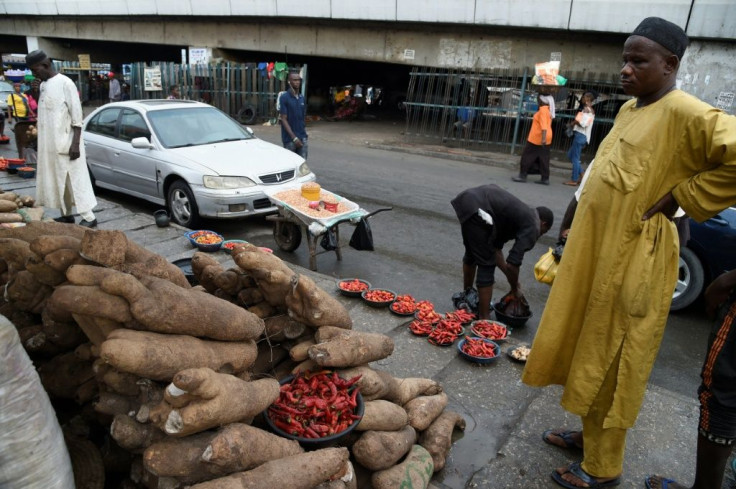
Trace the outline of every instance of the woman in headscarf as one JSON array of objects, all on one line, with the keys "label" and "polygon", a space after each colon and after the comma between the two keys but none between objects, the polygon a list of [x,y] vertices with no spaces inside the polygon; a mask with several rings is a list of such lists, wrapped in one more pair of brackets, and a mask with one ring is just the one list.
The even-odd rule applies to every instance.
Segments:
[{"label": "woman in headscarf", "polygon": [[540,173],[541,179],[534,182],[540,184],[549,185],[549,179],[550,149],[552,141],[552,131],[551,122],[554,117],[554,98],[550,95],[538,95],[538,111],[534,114],[532,125],[521,157],[519,176],[511,179],[516,182],[526,182],[528,173]]}]

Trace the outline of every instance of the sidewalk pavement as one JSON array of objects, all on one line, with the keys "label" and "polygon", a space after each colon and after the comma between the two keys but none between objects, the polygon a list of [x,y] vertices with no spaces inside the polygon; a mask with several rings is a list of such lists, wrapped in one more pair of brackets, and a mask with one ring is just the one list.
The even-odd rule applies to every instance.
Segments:
[{"label": "sidewalk pavement", "polygon": [[[572,453],[542,443],[541,434],[545,429],[563,427],[580,428],[579,419],[563,411],[559,404],[561,387],[535,389],[521,384],[520,377],[523,366],[504,355],[488,367],[472,364],[460,358],[454,347],[444,348],[432,346],[424,339],[411,335],[406,326],[406,320],[381,309],[365,306],[360,300],[345,298],[337,293],[334,278],[291,265],[297,273],[311,276],[320,287],[335,294],[350,312],[356,330],[385,333],[393,338],[396,346],[392,356],[373,365],[398,377],[431,377],[442,384],[450,399],[449,407],[465,416],[468,426],[453,445],[445,469],[434,476],[431,487],[435,489],[484,488],[492,489],[553,488],[559,487],[549,478],[553,468],[581,459],[581,453]],[[698,412],[695,396],[686,396],[649,385],[636,426],[630,430],[621,488],[641,488],[646,474],[661,473],[690,485],[694,475]],[[394,151],[405,151],[450,159],[476,158],[479,164],[506,165],[512,158],[494,153],[481,154],[402,142],[401,125],[377,122],[337,123],[320,122],[310,126],[310,138],[364,145]],[[151,215],[132,212],[114,203],[99,198],[100,203],[95,212],[101,229],[123,230],[129,238],[172,261],[195,253],[183,235],[186,230],[176,225],[158,229]],[[0,171],[0,189],[34,196],[35,179],[26,180]],[[0,156],[14,158],[17,154],[13,144],[0,148]],[[278,127],[254,127],[257,134],[274,136]],[[229,255],[217,251],[217,260],[231,264]],[[732,487],[733,477],[729,469],[723,488]],[[517,345],[512,337],[502,347],[502,352]],[[58,215],[58,210],[46,210],[50,218]]]}]

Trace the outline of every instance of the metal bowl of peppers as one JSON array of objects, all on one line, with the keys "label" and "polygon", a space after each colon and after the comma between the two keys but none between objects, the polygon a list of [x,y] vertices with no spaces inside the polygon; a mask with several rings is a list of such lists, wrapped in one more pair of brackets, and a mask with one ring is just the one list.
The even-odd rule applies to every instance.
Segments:
[{"label": "metal bowl of peppers", "polygon": [[343,379],[335,372],[324,370],[317,372],[307,371],[285,377],[280,382],[280,396],[262,415],[272,431],[279,436],[298,441],[304,449],[317,449],[333,446],[356,428],[364,413],[364,401],[356,384],[360,376],[349,379]]}]

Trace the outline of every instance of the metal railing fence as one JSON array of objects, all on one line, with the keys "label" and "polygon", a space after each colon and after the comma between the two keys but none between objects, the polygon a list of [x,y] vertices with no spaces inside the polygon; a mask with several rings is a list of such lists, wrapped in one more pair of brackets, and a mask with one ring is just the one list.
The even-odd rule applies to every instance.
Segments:
[{"label": "metal railing fence", "polygon": [[[253,63],[230,63],[190,65],[184,65],[171,62],[156,62],[148,63],[138,62],[132,64],[131,79],[131,99],[142,99],[166,98],[172,86],[178,85],[182,98],[206,102],[222,110],[243,123],[247,124],[266,119],[273,119],[277,117],[276,104],[278,93],[287,89],[286,76],[277,77],[275,73],[270,74]],[[161,74],[161,91],[145,91],[145,68],[159,67]],[[302,66],[288,66],[285,73],[292,69],[299,70]],[[306,83],[306,67],[303,74]]]},{"label": "metal railing fence", "polygon": [[[459,70],[427,67],[414,67],[411,72],[406,102],[406,136],[413,140],[438,142],[470,148],[501,150],[519,154],[525,143],[537,105],[535,87],[531,86],[531,70],[500,69],[484,71]],[[596,74],[584,72],[564,73],[568,78],[567,85],[555,90],[556,117],[553,123],[553,151],[567,151],[572,141],[564,135],[564,127],[576,114],[580,98],[585,91],[594,90],[598,95],[594,107],[596,111],[591,142],[584,150],[585,155],[592,156],[612,125],[617,111],[627,98],[620,89],[617,74]]]}]

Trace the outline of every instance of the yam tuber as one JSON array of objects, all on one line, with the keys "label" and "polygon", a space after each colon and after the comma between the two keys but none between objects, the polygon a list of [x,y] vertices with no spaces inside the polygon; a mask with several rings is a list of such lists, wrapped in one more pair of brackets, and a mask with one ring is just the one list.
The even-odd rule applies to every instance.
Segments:
[{"label": "yam tuber", "polygon": [[256,287],[248,287],[240,290],[237,294],[237,302],[244,307],[251,307],[261,303],[265,300],[263,295],[261,291]]},{"label": "yam tuber", "polygon": [[214,292],[218,287],[214,279],[221,273],[225,271],[224,267],[215,259],[207,253],[201,252],[196,252],[192,257],[192,271],[198,283],[209,292]]},{"label": "yam tuber", "polygon": [[292,319],[287,314],[282,314],[264,319],[265,327],[265,336],[274,341],[280,341],[283,339],[293,339],[298,338],[304,334],[307,329],[305,325]]},{"label": "yam tuber", "polygon": [[0,199],[0,213],[7,213],[16,211],[18,208],[17,204],[13,201],[8,200]]},{"label": "yam tuber", "polygon": [[291,287],[290,280],[294,273],[282,260],[273,254],[264,252],[254,245],[247,243],[234,249],[232,255],[237,266],[254,278],[266,301],[273,306],[278,307],[286,306],[285,298]]},{"label": "yam tuber", "polygon": [[438,394],[442,392],[442,388],[440,384],[432,379],[424,378],[395,378],[390,391],[386,394],[385,399],[403,406],[411,400],[419,396],[426,396]]},{"label": "yam tuber", "polygon": [[191,483],[205,481],[226,475],[235,471],[228,471],[217,465],[211,464],[202,460],[202,455],[208,445],[215,435],[212,431],[182,438],[167,438],[150,445],[143,454],[143,462],[145,469],[159,477],[174,477],[186,483]]},{"label": "yam tuber", "polygon": [[54,289],[50,300],[58,307],[75,314],[106,318],[121,323],[132,320],[129,304],[125,299],[105,292],[96,286],[90,285],[83,286],[73,285],[61,285]]},{"label": "yam tuber", "polygon": [[23,217],[20,213],[16,212],[0,212],[0,223],[19,223],[23,222]]},{"label": "yam tuber", "polygon": [[293,361],[301,362],[309,358],[308,352],[309,348],[315,344],[314,339],[309,339],[299,343],[293,347],[289,350],[289,354]]},{"label": "yam tuber", "polygon": [[168,261],[163,257],[150,251],[128,239],[122,231],[88,230],[83,235],[81,241],[81,255],[87,259],[111,268],[132,274],[139,278],[143,276],[154,276],[175,284],[183,288],[189,289],[190,285],[181,269]]},{"label": "yam tuber", "polygon": [[120,370],[155,380],[171,380],[176,373],[189,368],[206,367],[219,372],[230,373],[238,373],[247,369],[256,358],[257,350],[255,341],[235,342],[224,342],[203,340],[183,335],[170,335],[121,329],[111,332],[99,351],[101,358]]},{"label": "yam tuber", "polygon": [[261,374],[272,371],[282,360],[288,356],[288,353],[285,349],[278,345],[272,345],[266,341],[262,341],[258,343],[258,355],[252,366],[248,370],[254,374]]},{"label": "yam tuber", "polygon": [[445,467],[446,458],[452,446],[452,434],[456,426],[463,431],[467,425],[464,419],[460,414],[452,411],[446,410],[420,435],[419,444],[422,446],[431,454],[435,473]]},{"label": "yam tuber", "polygon": [[[394,341],[386,335],[375,333],[368,333],[327,326],[322,326],[315,335],[316,345],[311,346],[308,351],[309,356],[317,365],[333,367],[349,367],[361,365],[388,357],[394,350]],[[322,342],[323,331],[328,337],[327,341]]]},{"label": "yam tuber", "polygon": [[395,389],[394,383],[395,379],[391,374],[385,371],[372,369],[367,366],[362,366],[353,368],[337,370],[340,376],[345,379],[350,379],[360,375],[360,379],[356,384],[359,388],[364,400],[367,401],[384,398],[387,394]]},{"label": "yam tuber", "polygon": [[50,286],[43,284],[36,280],[30,272],[26,270],[21,270],[13,275],[6,287],[5,292],[5,296],[17,309],[35,314],[40,314],[45,306],[47,299],[51,295],[53,290]]},{"label": "yam tuber", "polygon": [[129,451],[136,453],[140,453],[149,446],[156,442],[166,438],[165,434],[153,425],[139,423],[126,414],[118,414],[114,418],[110,428],[110,434],[121,447]]},{"label": "yam tuber", "polygon": [[349,461],[346,463],[345,474],[338,479],[324,482],[313,489],[357,489],[357,476],[354,468],[351,462]]},{"label": "yam tuber", "polygon": [[371,478],[372,485],[373,489],[394,489],[404,487],[409,487],[415,489],[426,489],[430,483],[433,473],[433,464],[431,455],[424,448],[419,445],[414,445],[409,453],[403,462],[388,469],[374,473]]},{"label": "yam tuber", "polygon": [[429,396],[420,396],[408,402],[404,407],[408,414],[410,425],[419,431],[426,430],[436,418],[440,415],[447,405],[448,399],[445,393]]},{"label": "yam tuber", "polygon": [[117,272],[104,278],[99,286],[107,293],[125,298],[130,305],[130,312],[143,326],[152,331],[164,333],[184,334],[227,341],[239,341],[258,338],[266,326],[261,319],[237,306],[217,298],[209,294],[190,289],[184,289],[166,280],[150,276],[145,276],[137,279],[131,275]]},{"label": "yam tuber", "polygon": [[28,242],[19,239],[7,238],[0,238],[0,259],[5,261],[13,270],[25,270],[25,264],[28,258],[35,255],[31,250]]},{"label": "yam tuber", "polygon": [[38,282],[54,287],[66,281],[66,277],[64,273],[54,269],[44,262],[42,258],[32,255],[27,260],[25,264],[25,269],[31,273]]},{"label": "yam tuber", "polygon": [[71,265],[78,264],[88,264],[89,262],[80,256],[78,251],[71,249],[59,249],[44,256],[43,262],[53,269],[59,272],[65,272]]},{"label": "yam tuber", "polygon": [[368,469],[375,471],[388,469],[397,463],[412,447],[416,441],[417,435],[413,427],[407,425],[399,431],[366,431],[352,447],[352,454],[356,461]]},{"label": "yam tuber", "polygon": [[367,431],[371,430],[378,431],[393,431],[400,430],[408,424],[408,415],[402,407],[389,401],[383,400],[374,400],[365,402],[365,412],[360,422],[355,429],[359,431]]},{"label": "yam tuber", "polygon": [[312,327],[331,326],[347,329],[352,329],[352,320],[346,309],[339,301],[317,286],[313,280],[307,276],[294,274],[290,281],[291,286],[286,297],[285,302],[290,316],[300,322]]},{"label": "yam tuber", "polygon": [[42,257],[60,249],[70,249],[79,252],[81,248],[81,240],[73,236],[59,235],[43,235],[45,236],[40,236],[30,242],[30,248],[33,252]]},{"label": "yam tuber", "polygon": [[263,379],[251,382],[243,381],[229,374],[220,374],[208,368],[194,368],[181,371],[175,375],[172,382],[166,389],[165,400],[175,408],[170,412],[164,426],[158,426],[170,435],[180,437],[253,417],[265,409],[279,397],[279,383],[274,379]]},{"label": "yam tuber", "polygon": [[140,406],[140,404],[136,398],[131,396],[125,396],[120,394],[109,392],[101,392],[94,406],[95,410],[96,411],[103,414],[113,415],[122,414],[130,415],[136,412]]},{"label": "yam tuber", "polygon": [[231,268],[221,272],[214,278],[215,286],[219,289],[223,290],[230,295],[237,296],[240,291],[246,287],[246,284],[250,282],[248,275],[238,268]]},{"label": "yam tuber", "polygon": [[224,468],[231,472],[251,469],[266,462],[301,453],[304,451],[297,441],[287,439],[252,426],[241,423],[233,423],[226,426],[217,433],[205,450],[202,456],[202,460]]},{"label": "yam tuber", "polygon": [[258,489],[269,488],[310,489],[331,478],[338,473],[344,472],[349,453],[347,448],[326,448],[290,456],[267,462],[249,471],[236,473],[228,476],[191,486],[191,489]]}]

